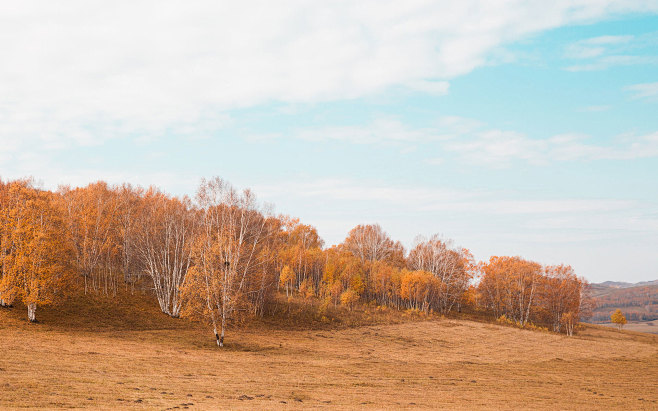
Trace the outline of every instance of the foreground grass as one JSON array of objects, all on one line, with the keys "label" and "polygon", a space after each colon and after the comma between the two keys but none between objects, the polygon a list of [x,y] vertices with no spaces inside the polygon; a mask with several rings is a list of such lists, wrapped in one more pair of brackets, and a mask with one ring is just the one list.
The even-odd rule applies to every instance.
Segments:
[{"label": "foreground grass", "polygon": [[590,325],[576,338],[465,320],[403,318],[391,325],[377,323],[378,314],[362,313],[371,323],[357,327],[322,322],[309,331],[293,326],[294,315],[283,326],[271,321],[251,324],[242,329],[230,331],[228,348],[217,349],[211,336],[203,326],[159,314],[148,300],[139,299],[108,306],[100,299],[94,304],[72,301],[63,307],[40,311],[42,324],[26,324],[21,307],[0,311],[0,333],[3,348],[0,357],[0,409],[34,407],[181,409],[328,408],[433,408],[468,409],[476,408],[593,409],[658,409],[658,337],[649,335],[617,331]]}]

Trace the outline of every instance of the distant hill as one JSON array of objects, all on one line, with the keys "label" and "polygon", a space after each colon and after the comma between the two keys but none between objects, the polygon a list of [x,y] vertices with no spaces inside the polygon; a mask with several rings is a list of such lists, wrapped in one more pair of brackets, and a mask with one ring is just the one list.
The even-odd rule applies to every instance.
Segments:
[{"label": "distant hill", "polygon": [[647,286],[658,285],[658,280],[654,280],[652,281],[647,281],[635,283],[622,282],[608,281],[605,282],[592,284],[594,286],[599,286],[602,288],[629,288],[643,286]]},{"label": "distant hill", "polygon": [[635,283],[619,282],[609,281],[591,284],[592,295],[596,300],[596,308],[590,322],[599,323],[609,322],[611,312],[620,309],[629,321],[636,321],[645,322],[658,320],[658,280]]}]

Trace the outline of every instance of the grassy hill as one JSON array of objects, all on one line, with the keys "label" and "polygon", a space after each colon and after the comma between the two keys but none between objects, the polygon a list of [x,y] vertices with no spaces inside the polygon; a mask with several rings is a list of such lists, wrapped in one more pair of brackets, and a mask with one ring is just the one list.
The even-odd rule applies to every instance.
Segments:
[{"label": "grassy hill", "polygon": [[608,282],[597,284],[592,284],[592,293],[596,301],[596,307],[590,322],[610,325],[610,314],[619,308],[629,321],[627,328],[633,330],[654,333],[658,333],[658,293],[658,280],[633,284],[617,282]]},{"label": "grassy hill", "polygon": [[352,312],[330,308],[323,311],[299,310],[298,301],[289,309],[283,301],[271,308],[275,315],[230,329],[226,350],[216,348],[212,337],[203,325],[162,315],[147,296],[124,294],[114,303],[102,298],[78,296],[57,307],[39,309],[40,324],[27,324],[22,306],[0,310],[0,334],[4,351],[0,357],[0,409],[31,407],[46,408],[236,409],[273,408],[316,409],[391,408],[600,409],[605,408],[658,409],[658,394],[654,386],[658,375],[658,337],[588,324],[576,337],[518,329],[479,321],[440,318],[362,308]]}]

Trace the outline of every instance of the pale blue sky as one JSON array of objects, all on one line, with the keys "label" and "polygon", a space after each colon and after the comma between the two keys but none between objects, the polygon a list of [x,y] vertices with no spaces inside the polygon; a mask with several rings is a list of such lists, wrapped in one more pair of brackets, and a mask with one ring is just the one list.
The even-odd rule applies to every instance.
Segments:
[{"label": "pale blue sky", "polygon": [[518,255],[547,264],[568,263],[589,280],[642,281],[658,277],[658,1],[511,2],[467,1],[448,6],[426,1],[300,2],[240,2],[240,6],[202,2],[144,1],[113,4],[87,2],[0,4],[0,175],[5,178],[33,175],[49,187],[65,184],[81,185],[97,179],[157,186],[176,194],[193,194],[201,177],[222,176],[240,187],[252,187],[263,201],[273,203],[277,213],[289,214],[317,227],[327,244],[339,243],[356,223],[379,223],[395,238],[410,246],[417,234],[440,233],[484,259],[492,255]]}]

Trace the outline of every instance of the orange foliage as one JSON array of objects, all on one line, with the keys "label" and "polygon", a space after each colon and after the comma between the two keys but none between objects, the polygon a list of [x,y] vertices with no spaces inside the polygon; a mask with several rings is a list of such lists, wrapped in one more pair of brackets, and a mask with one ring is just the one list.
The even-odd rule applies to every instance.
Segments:
[{"label": "orange foliage", "polygon": [[62,294],[70,286],[72,278],[71,262],[72,258],[72,248],[65,230],[62,216],[61,199],[55,194],[35,188],[29,180],[10,182],[3,186],[2,219],[2,276],[0,280],[0,298],[8,305],[17,297],[28,307],[28,320],[35,322],[37,305],[51,304],[55,297]]},{"label": "orange foliage", "polygon": [[202,183],[195,201],[173,197],[154,188],[147,190],[126,185],[114,187],[100,181],[81,188],[62,188],[56,193],[35,189],[29,180],[0,183],[0,305],[7,305],[17,298],[29,305],[31,319],[37,304],[49,303],[73,283],[75,271],[85,289],[113,296],[120,281],[132,287],[144,277],[151,282],[142,285],[156,294],[163,312],[173,316],[183,315],[201,318],[213,326],[218,344],[222,346],[227,323],[248,315],[261,315],[277,289],[282,286],[288,295],[296,292],[307,300],[319,296],[336,305],[340,303],[352,309],[362,302],[403,309],[446,313],[468,307],[525,327],[534,322],[571,334],[580,318],[591,310],[586,280],[577,277],[572,268],[564,265],[546,266],[518,257],[493,256],[487,262],[476,264],[469,250],[455,246],[435,235],[427,239],[419,238],[407,256],[401,243],[393,240],[379,225],[358,225],[350,231],[342,244],[326,248],[316,229],[294,218],[269,216],[248,189],[240,193],[225,181],[216,178]]}]

